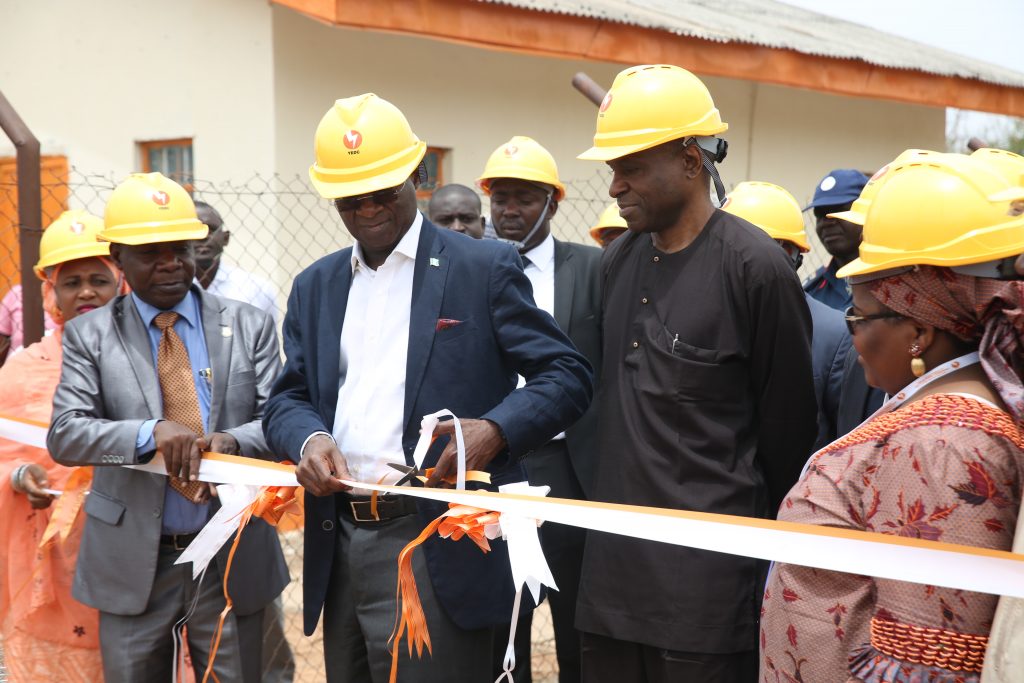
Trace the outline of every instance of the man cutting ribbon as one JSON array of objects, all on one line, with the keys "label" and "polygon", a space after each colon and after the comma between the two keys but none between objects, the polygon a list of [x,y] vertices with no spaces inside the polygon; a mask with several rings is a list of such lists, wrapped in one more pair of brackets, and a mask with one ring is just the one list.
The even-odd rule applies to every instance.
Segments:
[{"label": "man cutting ribbon", "polygon": [[[488,470],[495,485],[525,479],[519,458],[569,427],[588,407],[592,392],[590,367],[549,316],[537,307],[514,247],[437,229],[416,209],[416,188],[425,177],[425,148],[397,107],[371,94],[338,100],[320,121],[315,140],[316,159],[309,173],[316,191],[333,202],[356,245],[325,257],[297,276],[289,301],[283,331],[287,361],[269,399],[264,427],[269,445],[298,464],[297,477],[306,490],[304,577],[305,632],[311,634],[324,611],[324,646],[328,681],[387,681],[392,659],[386,648],[395,620],[396,557],[447,506],[403,497],[371,498],[337,480],[394,483],[402,475],[387,464],[412,465],[421,417],[447,407],[461,418],[467,470]],[[510,619],[514,590],[505,543],[496,540],[486,555],[471,544],[443,542],[434,538],[411,561],[433,644],[433,662],[401,655],[402,681],[483,682],[491,674],[492,626]],[[456,444],[442,437],[429,452],[423,464],[435,467],[428,486],[456,474]],[[444,422],[433,433],[448,437],[452,422]],[[524,387],[515,390],[517,373],[527,379]]]},{"label": "man cutting ribbon", "polygon": [[[86,520],[73,589],[74,598],[100,610],[100,642],[106,683],[172,679],[176,631],[187,620],[189,650],[199,676],[205,669],[212,635],[225,604],[221,578],[228,549],[224,549],[203,580],[194,583],[189,566],[175,566],[176,559],[208,520],[215,504],[209,502],[208,485],[197,480],[201,451],[210,450],[260,457],[270,456],[260,427],[263,405],[280,364],[272,318],[252,306],[210,295],[191,283],[195,272],[193,241],[207,234],[185,189],[158,173],[132,175],[114,190],[107,205],[101,239],[111,243],[110,254],[134,292],[67,323],[61,381],[56,390],[47,446],[54,459],[65,465],[96,465],[92,488],[84,506]],[[288,572],[274,531],[260,521],[245,528],[228,586],[235,607],[226,624],[214,670],[219,681],[259,681],[263,609],[288,584]],[[148,462],[161,453],[169,477],[120,466]]]}]

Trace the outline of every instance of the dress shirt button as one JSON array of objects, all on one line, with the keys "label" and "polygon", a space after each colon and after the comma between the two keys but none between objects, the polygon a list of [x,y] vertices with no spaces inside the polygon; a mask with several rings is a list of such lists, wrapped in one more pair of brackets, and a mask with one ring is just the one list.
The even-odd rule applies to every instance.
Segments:
[{"label": "dress shirt button", "polygon": [[658,256],[654,256],[652,260],[656,263],[660,262],[660,257]]},{"label": "dress shirt button", "polygon": [[162,512],[161,508],[158,507],[153,509],[152,513],[154,517],[160,517]]},{"label": "dress shirt button", "polygon": [[633,348],[638,348],[639,346],[639,342],[635,341],[632,344]]},{"label": "dress shirt button", "polygon": [[321,526],[323,530],[329,532],[334,529],[334,522],[331,520],[324,520]]},{"label": "dress shirt button", "polygon": [[643,297],[641,301],[642,301],[642,304],[646,304],[648,303],[648,299],[647,297]]}]

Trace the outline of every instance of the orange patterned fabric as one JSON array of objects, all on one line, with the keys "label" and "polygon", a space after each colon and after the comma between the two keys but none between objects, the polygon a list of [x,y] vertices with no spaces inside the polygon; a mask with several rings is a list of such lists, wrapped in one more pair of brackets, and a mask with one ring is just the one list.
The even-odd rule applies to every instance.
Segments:
[{"label": "orange patterned fabric", "polygon": [[[185,345],[172,327],[179,316],[175,311],[161,312],[154,319],[154,324],[162,332],[158,347],[157,367],[163,402],[163,415],[165,419],[180,423],[190,429],[199,436],[204,435],[204,428],[190,360]],[[188,500],[195,501],[201,500],[206,488],[202,482],[183,480],[177,477],[170,477],[169,485]]]},{"label": "orange patterned fabric", "polygon": [[[780,509],[779,520],[807,523],[1004,550],[1011,549],[1024,481],[1024,436],[1007,413],[967,396],[939,394],[923,398],[872,420],[815,455],[802,479],[793,487]],[[773,683],[798,681],[813,682],[905,683],[924,681],[968,683],[979,680],[976,672],[943,668],[954,660],[935,660],[930,664],[897,657],[887,640],[880,649],[871,639],[872,619],[974,636],[988,636],[998,596],[780,564],[773,569],[765,590],[761,626],[761,681]]]},{"label": "orange patterned fabric", "polygon": [[[54,463],[46,451],[0,439],[0,632],[3,636],[5,665],[12,681],[52,682],[103,681],[98,638],[98,613],[71,598],[71,586],[83,525],[81,515],[72,524],[65,540],[55,539],[40,550],[39,544],[54,509],[32,510],[25,495],[14,492],[10,484],[10,475],[13,469],[24,463],[37,463],[47,470],[50,488],[62,489],[74,470]],[[61,364],[61,335],[59,330],[52,335],[12,356],[0,370],[0,413],[13,417],[43,422],[50,421],[53,394],[59,379]]]},{"label": "orange patterned fabric", "polygon": [[871,621],[870,632],[870,645],[884,655],[903,661],[930,666],[936,666],[958,672],[981,673],[989,638],[985,635],[967,634],[943,628],[927,628],[874,617]]}]

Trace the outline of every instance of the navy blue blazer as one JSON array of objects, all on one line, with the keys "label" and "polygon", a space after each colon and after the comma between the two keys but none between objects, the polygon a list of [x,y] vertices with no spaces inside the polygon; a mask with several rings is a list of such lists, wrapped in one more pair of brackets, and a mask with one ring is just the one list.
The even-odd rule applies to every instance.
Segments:
[{"label": "navy blue blazer", "polygon": [[842,312],[828,306],[810,296],[805,295],[812,319],[812,365],[814,386],[818,407],[818,433],[813,449],[814,453],[840,436],[837,428],[845,359],[852,343]]},{"label": "navy blue blazer", "polygon": [[[485,418],[499,425],[509,447],[488,466],[495,485],[525,479],[519,459],[573,424],[586,410],[592,398],[592,369],[549,315],[536,306],[518,254],[511,246],[492,240],[475,240],[423,221],[414,271],[405,394],[403,447],[410,466],[422,416],[446,408],[463,418]],[[286,362],[265,406],[263,428],[270,448],[298,463],[304,440],[315,431],[332,432],[340,379],[340,340],[351,279],[351,247],[322,258],[295,278],[282,330]],[[508,621],[514,595],[505,543],[492,543],[492,551],[484,555],[473,543],[445,541],[435,536],[423,545],[435,594],[451,618],[462,628],[478,628]],[[305,494],[304,626],[307,636],[315,629],[325,601],[333,556],[338,513],[336,496],[316,497]],[[423,526],[448,508],[444,504],[417,500]],[[444,446],[439,439],[424,463],[432,467]],[[457,325],[437,330],[439,318],[462,321]],[[516,391],[517,373],[527,378],[526,386]]]}]

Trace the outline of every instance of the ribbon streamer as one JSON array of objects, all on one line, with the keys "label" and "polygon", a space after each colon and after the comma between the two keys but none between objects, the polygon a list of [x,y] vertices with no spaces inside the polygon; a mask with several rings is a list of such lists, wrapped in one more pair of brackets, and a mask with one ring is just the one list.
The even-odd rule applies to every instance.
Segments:
[{"label": "ribbon streamer", "polygon": [[[507,679],[508,683],[514,683],[513,671],[516,664],[514,644],[524,585],[530,590],[535,604],[539,604],[541,597],[540,589],[542,584],[554,589],[558,589],[542,550],[538,534],[539,522],[535,519],[503,512],[499,519],[501,532],[507,543],[513,581],[516,591],[512,611],[508,641],[503,661],[503,672],[494,683]],[[525,482],[517,482],[498,487],[500,493],[516,493],[526,495],[545,496],[551,491],[549,486],[532,486]]]}]

